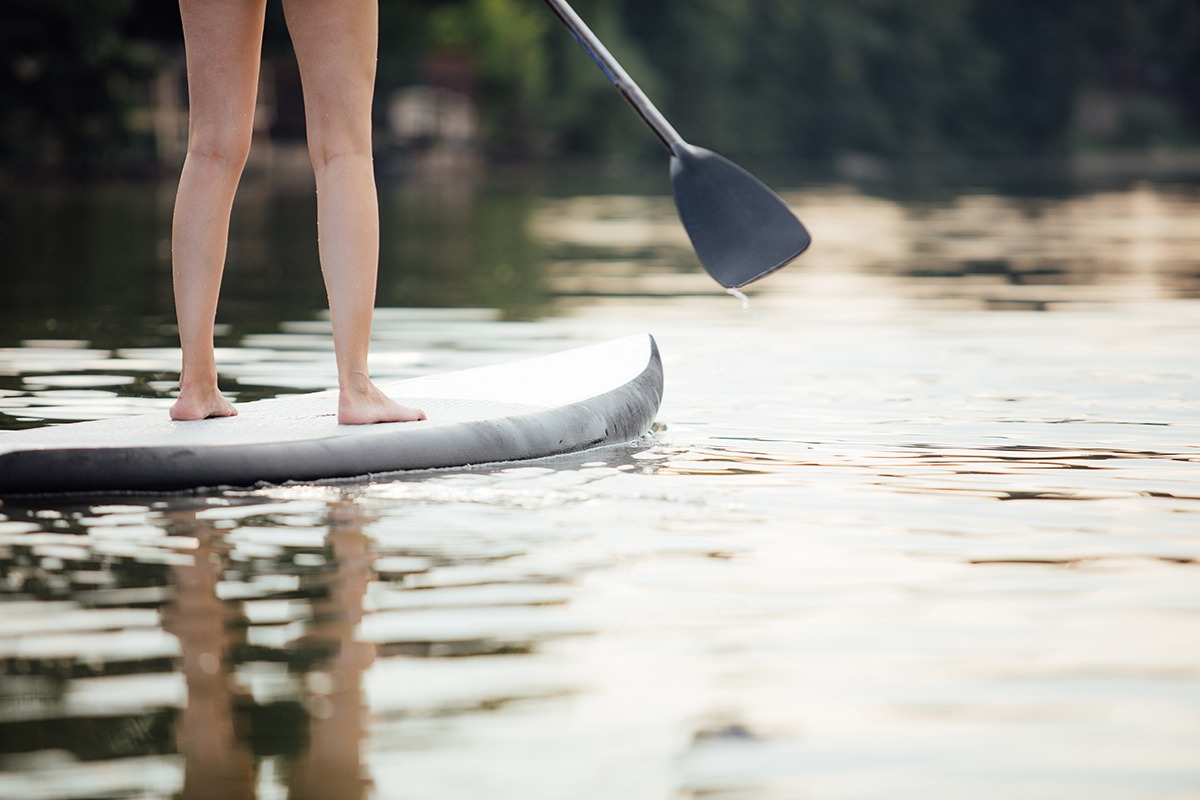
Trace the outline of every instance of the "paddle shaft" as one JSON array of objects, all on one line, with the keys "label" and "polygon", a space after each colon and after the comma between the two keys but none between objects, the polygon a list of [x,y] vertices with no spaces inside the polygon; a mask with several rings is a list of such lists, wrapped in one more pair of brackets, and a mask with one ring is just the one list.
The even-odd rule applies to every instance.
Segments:
[{"label": "paddle shaft", "polygon": [[664,146],[672,155],[676,154],[677,146],[685,143],[682,138],[579,16],[565,0],[544,0],[550,7],[583,48],[647,125],[653,130]]}]

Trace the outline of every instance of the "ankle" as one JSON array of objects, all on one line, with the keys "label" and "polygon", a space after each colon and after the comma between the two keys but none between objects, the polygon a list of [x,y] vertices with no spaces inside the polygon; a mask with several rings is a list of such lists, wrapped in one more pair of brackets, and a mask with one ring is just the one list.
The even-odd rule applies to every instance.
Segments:
[{"label": "ankle", "polygon": [[215,367],[207,369],[203,368],[185,368],[181,370],[179,385],[181,389],[196,390],[212,388],[216,389],[218,382],[218,377]]},{"label": "ankle", "polygon": [[355,370],[342,374],[339,378],[339,388],[341,393],[345,395],[360,396],[369,394],[375,387],[367,372],[363,370]]}]

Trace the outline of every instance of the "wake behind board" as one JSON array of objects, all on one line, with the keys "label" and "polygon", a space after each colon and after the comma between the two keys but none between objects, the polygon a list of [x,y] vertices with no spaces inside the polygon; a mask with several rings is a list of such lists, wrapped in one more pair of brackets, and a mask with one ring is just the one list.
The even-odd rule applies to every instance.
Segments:
[{"label": "wake behind board", "polygon": [[172,491],[204,487],[276,484],[540,458],[630,441],[648,431],[660,404],[663,387],[662,365],[652,336],[638,335],[605,343],[497,365],[380,384],[381,388],[404,404],[423,408],[427,421],[357,426],[336,423],[337,391],[288,396],[238,405],[237,417],[184,422],[171,421],[165,412],[78,423],[0,434],[0,495],[121,491]]}]

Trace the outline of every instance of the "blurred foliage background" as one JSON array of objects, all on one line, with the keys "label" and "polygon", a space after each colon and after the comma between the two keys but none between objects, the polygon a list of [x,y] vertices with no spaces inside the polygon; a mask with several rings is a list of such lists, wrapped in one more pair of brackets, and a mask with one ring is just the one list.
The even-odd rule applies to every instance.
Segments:
[{"label": "blurred foliage background", "polygon": [[[1193,0],[638,0],[576,0],[577,9],[686,138],[737,158],[797,158],[1052,157],[1085,151],[1200,147],[1200,2]],[[381,0],[379,98],[409,85],[444,85],[470,96],[479,112],[481,149],[492,161],[649,154],[659,147],[540,0]],[[10,168],[92,170],[153,163],[156,159],[136,115],[153,100],[154,78],[181,63],[182,46],[177,4],[154,0],[5,0],[0,22],[0,163]],[[264,55],[284,78],[295,71],[279,0],[270,0]],[[281,96],[275,137],[302,136],[302,130]]]}]

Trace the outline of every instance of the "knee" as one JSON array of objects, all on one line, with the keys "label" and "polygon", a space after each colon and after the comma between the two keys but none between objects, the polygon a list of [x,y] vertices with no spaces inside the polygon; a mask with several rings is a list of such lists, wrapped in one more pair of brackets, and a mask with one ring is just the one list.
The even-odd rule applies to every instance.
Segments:
[{"label": "knee", "polygon": [[364,142],[351,137],[311,137],[309,144],[309,154],[315,171],[320,172],[336,163],[345,163],[345,159],[370,162],[373,156],[369,135]]},{"label": "knee", "polygon": [[222,172],[240,173],[247,161],[251,145],[252,129],[248,126],[206,126],[193,129],[189,135],[187,155],[189,160],[211,166]]},{"label": "knee", "polygon": [[369,108],[364,111],[342,107],[329,108],[329,104],[314,103],[314,113],[310,113],[307,120],[307,136],[309,153],[314,169],[320,171],[334,163],[343,163],[347,159],[356,160],[371,160],[373,154],[371,121]]}]

